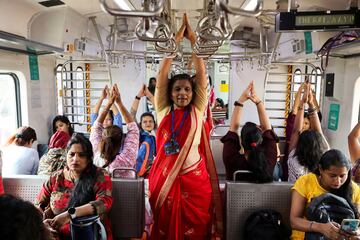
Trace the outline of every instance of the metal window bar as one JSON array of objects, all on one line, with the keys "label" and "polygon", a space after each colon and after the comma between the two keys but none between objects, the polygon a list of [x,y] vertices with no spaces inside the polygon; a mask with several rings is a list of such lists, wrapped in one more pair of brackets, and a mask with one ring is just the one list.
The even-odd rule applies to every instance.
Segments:
[{"label": "metal window bar", "polygon": [[[105,61],[89,60],[69,60],[64,63],[61,70],[61,77],[62,97],[61,95],[63,106],[63,114],[71,118],[76,132],[80,132],[87,133],[89,128],[86,127],[90,125],[89,119],[91,110],[95,104],[95,100],[99,98],[96,93],[100,93],[105,85],[111,83],[111,77]],[[67,66],[71,64],[75,64],[75,66],[82,65],[86,65],[90,64],[92,70],[86,69],[82,71],[66,71],[71,68],[65,66]],[[82,75],[85,79],[77,79],[78,75]],[[91,75],[96,75],[96,78],[95,78]],[[95,92],[95,95],[91,94]]]}]

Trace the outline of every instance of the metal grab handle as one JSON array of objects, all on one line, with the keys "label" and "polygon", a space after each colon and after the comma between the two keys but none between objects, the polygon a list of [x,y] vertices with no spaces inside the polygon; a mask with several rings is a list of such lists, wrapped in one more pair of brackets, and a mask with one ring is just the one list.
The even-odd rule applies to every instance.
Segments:
[{"label": "metal grab handle", "polygon": [[251,171],[247,170],[238,170],[234,172],[233,175],[233,181],[236,181],[236,175],[240,173],[253,173]]},{"label": "metal grab handle", "polygon": [[[156,21],[157,20],[161,23],[156,29],[154,35],[154,37],[150,37],[146,36],[147,30],[148,30],[147,23],[145,22],[149,21],[149,19],[143,18],[137,25],[135,29],[135,33],[139,40],[145,41],[158,42],[166,42],[170,40],[171,38],[171,32],[170,28],[166,22],[162,19],[158,17],[155,17]],[[162,35],[159,33],[164,33]],[[157,34],[160,35],[158,37]],[[165,37],[161,37],[161,36],[164,36]]]},{"label": "metal grab handle", "polygon": [[236,8],[229,6],[228,5],[225,1],[226,0],[217,0],[216,3],[219,8],[227,13],[230,13],[235,15],[239,15],[247,17],[257,17],[262,14],[263,0],[259,0],[256,6],[255,10],[251,11],[244,10],[240,8]]},{"label": "metal grab handle", "polygon": [[116,178],[115,176],[115,172],[120,171],[130,171],[134,172],[135,177],[134,178],[134,179],[138,179],[137,178],[136,170],[133,168],[123,167],[119,167],[121,168],[115,168],[112,173],[111,176],[112,178]]},{"label": "metal grab handle", "polygon": [[153,17],[159,15],[163,11],[164,7],[165,0],[159,0],[158,7],[156,8],[152,11],[141,11],[133,10],[127,11],[129,10],[124,10],[116,8],[111,8],[106,2],[106,0],[99,0],[100,2],[100,6],[103,11],[110,14],[110,15],[117,16],[139,17]]},{"label": "metal grab handle", "polygon": [[160,46],[162,45],[158,42],[155,43],[155,49],[159,52],[170,53],[172,54],[176,52],[178,48],[176,42],[172,37],[166,44],[166,46]]}]

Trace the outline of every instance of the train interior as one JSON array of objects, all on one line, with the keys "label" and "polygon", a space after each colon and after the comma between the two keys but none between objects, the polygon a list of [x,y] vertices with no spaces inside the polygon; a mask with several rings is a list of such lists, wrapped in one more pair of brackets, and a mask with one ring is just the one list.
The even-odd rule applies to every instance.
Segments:
[{"label": "train interior", "polygon": [[[360,119],[360,40],[339,42],[324,52],[326,42],[346,29],[327,31],[310,30],[306,31],[276,31],[275,14],[295,10],[302,12],[358,9],[357,1],[349,0],[297,0],[243,0],[203,0],[199,1],[187,0],[53,0],[46,1],[32,0],[0,0],[0,145],[4,144],[9,135],[21,126],[28,125],[36,129],[38,139],[34,146],[48,143],[51,132],[51,122],[54,116],[61,114],[68,116],[76,131],[88,134],[90,130],[90,112],[105,85],[118,84],[123,103],[129,108],[141,85],[148,84],[150,77],[156,77],[163,56],[178,55],[171,68],[176,74],[186,71],[192,48],[187,40],[177,47],[172,38],[179,28],[184,12],[188,15],[192,27],[198,37],[195,51],[206,60],[207,74],[211,77],[216,98],[222,98],[227,110],[213,110],[215,118],[223,119],[212,131],[210,142],[220,179],[225,179],[225,170],[222,160],[222,144],[219,139],[229,130],[229,119],[234,107],[233,103],[250,82],[254,81],[256,91],[264,103],[274,130],[280,138],[281,147],[285,140],[285,121],[292,107],[296,91],[306,78],[310,81],[323,116],[322,127],[330,146],[347,153],[347,136],[352,128]],[[242,124],[248,121],[259,122],[256,110],[251,104],[245,104]],[[147,109],[147,101],[142,98],[137,118]]]}]

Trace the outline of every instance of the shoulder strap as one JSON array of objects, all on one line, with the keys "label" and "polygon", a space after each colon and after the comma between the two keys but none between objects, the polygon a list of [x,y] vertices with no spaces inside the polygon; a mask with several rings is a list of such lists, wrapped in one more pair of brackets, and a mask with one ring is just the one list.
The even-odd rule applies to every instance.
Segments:
[{"label": "shoulder strap", "polygon": [[146,168],[147,164],[150,151],[150,147],[148,142],[145,141],[141,144],[144,144],[146,148],[146,152],[145,157],[140,170],[137,175],[140,177],[144,175],[146,171]]}]

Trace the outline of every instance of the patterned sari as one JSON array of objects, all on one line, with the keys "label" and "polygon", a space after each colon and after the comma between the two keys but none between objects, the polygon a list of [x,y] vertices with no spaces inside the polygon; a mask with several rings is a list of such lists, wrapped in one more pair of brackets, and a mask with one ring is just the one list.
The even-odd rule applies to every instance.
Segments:
[{"label": "patterned sari", "polygon": [[[164,146],[171,139],[171,113],[166,115],[160,125],[157,132],[157,147],[158,151],[156,159],[151,169],[149,177],[150,201],[154,217],[154,224],[151,235],[151,239],[207,239],[211,238],[212,222],[214,219],[214,209],[214,205],[220,233],[222,229],[222,218],[219,189],[217,178],[209,177],[209,173],[216,173],[215,169],[208,171],[208,167],[207,160],[208,154],[203,152],[203,143],[199,147],[200,159],[194,164],[184,169],[182,167],[188,155],[195,136],[195,132],[198,127],[202,128],[204,126],[197,126],[197,118],[195,108],[191,106],[191,109],[187,115],[176,139],[180,146],[180,152],[176,154],[170,155],[165,154]],[[178,129],[182,118],[185,113],[185,109],[178,109],[174,111],[174,129]]]}]

